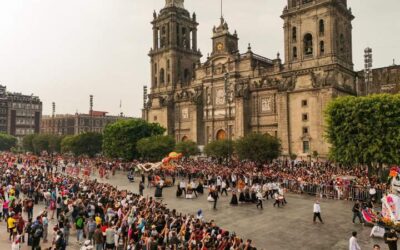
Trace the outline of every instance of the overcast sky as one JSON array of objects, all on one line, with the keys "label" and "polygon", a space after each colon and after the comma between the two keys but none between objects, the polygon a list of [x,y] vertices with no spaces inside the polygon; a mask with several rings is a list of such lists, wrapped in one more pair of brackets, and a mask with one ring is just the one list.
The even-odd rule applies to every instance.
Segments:
[{"label": "overcast sky", "polygon": [[[144,84],[149,85],[149,59],[147,54],[152,44],[152,30],[151,23],[153,10],[159,10],[165,5],[165,0],[0,0],[0,83],[7,86],[9,91],[38,95],[43,102],[43,114],[51,114],[51,102],[56,101],[56,113],[89,112],[89,94],[94,94],[94,108],[116,114],[120,112],[120,100],[122,100],[122,111],[128,116],[140,116],[142,105],[142,88]],[[356,18],[353,23],[353,46],[355,69],[362,69],[363,50],[367,45],[374,49],[374,67],[390,66],[394,57],[400,65],[400,23],[398,19],[400,0],[348,0]],[[283,55],[283,25],[280,15],[287,1],[281,0],[224,0],[224,15],[232,31],[236,29],[240,39],[240,49],[243,53],[250,42],[254,52],[270,58],[275,58],[278,51]],[[220,10],[219,0],[185,0],[185,7],[191,12],[196,11],[199,24],[199,47],[205,57],[211,50],[211,31],[213,26],[219,22]]]}]

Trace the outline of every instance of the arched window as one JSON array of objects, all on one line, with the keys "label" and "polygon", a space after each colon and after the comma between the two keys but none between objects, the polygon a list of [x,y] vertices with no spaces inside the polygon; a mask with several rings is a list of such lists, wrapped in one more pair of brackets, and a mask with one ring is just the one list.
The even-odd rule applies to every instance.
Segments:
[{"label": "arched window", "polygon": [[167,63],[167,70],[171,69],[170,68],[170,60],[168,58]]},{"label": "arched window", "polygon": [[324,35],[325,27],[324,20],[321,19],[319,22],[319,33],[322,37]]},{"label": "arched window", "polygon": [[155,63],[154,66],[154,71],[157,75],[157,69],[158,71],[157,67],[157,63]]},{"label": "arched window", "polygon": [[297,40],[297,29],[298,28],[294,27],[292,29],[292,40],[295,41]]},{"label": "arched window", "polygon": [[160,80],[160,84],[164,84],[165,82],[165,72],[163,68],[160,69],[160,74],[159,78]]},{"label": "arched window", "polygon": [[297,59],[297,47],[293,47],[293,59]]},{"label": "arched window", "polygon": [[324,54],[325,50],[324,45],[324,41],[320,41],[320,53],[321,55]]},{"label": "arched window", "polygon": [[167,83],[169,84],[171,82],[170,75],[169,73],[167,76]]},{"label": "arched window", "polygon": [[313,38],[311,34],[309,33],[307,33],[304,37],[304,54],[307,55],[312,55],[313,53]]},{"label": "arched window", "polygon": [[155,77],[154,80],[154,87],[157,87],[158,81],[157,77]]},{"label": "arched window", "polygon": [[184,72],[184,81],[187,82],[189,81],[189,74],[190,74],[188,69],[185,69]]},{"label": "arched window", "polygon": [[345,52],[345,39],[343,34],[340,34],[339,44],[340,52],[343,53]]},{"label": "arched window", "polygon": [[162,48],[166,46],[166,30],[165,26],[163,27],[162,28],[161,32],[161,36],[160,47]]},{"label": "arched window", "polygon": [[296,7],[297,5],[297,0],[292,0],[292,7]]}]

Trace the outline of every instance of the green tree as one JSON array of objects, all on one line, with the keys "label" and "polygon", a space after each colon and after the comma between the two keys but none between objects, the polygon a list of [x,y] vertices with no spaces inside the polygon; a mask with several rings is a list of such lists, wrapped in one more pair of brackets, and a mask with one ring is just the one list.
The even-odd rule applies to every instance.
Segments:
[{"label": "green tree", "polygon": [[297,155],[293,153],[289,155],[290,159],[293,161],[297,159]]},{"label": "green tree", "polygon": [[281,145],[279,140],[275,137],[269,135],[265,135],[256,133],[251,133],[239,139],[235,142],[235,151],[240,160],[248,160],[260,164],[271,161],[275,159],[280,156],[281,150]]},{"label": "green tree", "polygon": [[90,157],[94,157],[96,154],[101,153],[102,149],[102,145],[103,137],[101,133],[87,132],[89,133],[85,133],[77,135],[73,138],[71,151],[77,156],[83,155],[87,155]]},{"label": "green tree", "polygon": [[36,134],[32,140],[33,149],[33,153],[38,154],[39,154],[44,151],[49,152],[49,135],[45,134],[38,134],[37,136]]},{"label": "green tree", "polygon": [[34,152],[33,141],[33,139],[38,135],[34,134],[29,134],[31,135],[27,135],[23,137],[22,144],[24,150],[28,152]]},{"label": "green tree", "polygon": [[175,149],[176,152],[178,153],[182,153],[183,156],[187,158],[194,155],[198,155],[200,152],[200,151],[196,143],[192,141],[188,140],[190,141],[182,141],[176,144]]},{"label": "green tree", "polygon": [[159,161],[163,158],[167,156],[173,150],[175,146],[175,141],[172,137],[168,136],[164,136],[158,135],[159,136],[154,136],[142,139],[137,142],[137,148],[138,152],[142,157],[144,159],[150,161]]},{"label": "green tree", "polygon": [[49,141],[49,152],[52,153],[56,153],[54,152],[60,153],[61,151],[61,142],[63,138],[62,136],[55,135],[51,135],[48,137]]},{"label": "green tree", "polygon": [[331,146],[330,153],[330,157],[337,162],[350,166],[356,164],[367,165],[370,169],[369,173],[376,170],[381,173],[383,164],[400,164],[400,95],[385,95],[375,95],[364,97],[341,97],[334,100],[329,104],[325,112],[326,118],[326,136]]},{"label": "green tree", "polygon": [[207,156],[215,158],[222,162],[223,159],[227,160],[232,156],[234,148],[233,146],[233,142],[234,141],[225,139],[226,140],[216,140],[209,143],[205,146],[204,151]]},{"label": "green tree", "polygon": [[0,151],[8,151],[12,148],[16,146],[17,142],[17,138],[13,136],[7,134],[1,133],[0,134]]},{"label": "green tree", "polygon": [[64,153],[72,153],[73,147],[76,137],[71,135],[67,136],[65,136],[62,140],[60,144],[61,146],[61,152]]},{"label": "green tree", "polygon": [[125,160],[131,160],[139,157],[139,155],[136,147],[137,143],[140,139],[152,136],[158,135],[162,135],[166,130],[158,124],[154,123],[149,123],[141,119],[128,119],[126,120],[120,120],[114,123],[107,125],[104,131],[103,138],[103,151],[106,156],[114,158],[121,158]]},{"label": "green tree", "polygon": [[26,151],[30,151],[36,154],[40,154],[43,150],[49,153],[61,152],[61,143],[62,137],[57,135],[45,134],[31,134],[33,135],[28,135],[23,138],[23,146]]}]

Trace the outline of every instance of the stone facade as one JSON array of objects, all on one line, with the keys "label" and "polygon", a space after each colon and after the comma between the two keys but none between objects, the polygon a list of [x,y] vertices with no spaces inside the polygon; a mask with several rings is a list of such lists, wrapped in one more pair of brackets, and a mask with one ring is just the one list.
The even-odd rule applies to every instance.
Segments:
[{"label": "stone facade", "polygon": [[121,116],[113,116],[107,115],[107,112],[97,111],[91,111],[87,114],[76,113],[75,115],[71,115],[67,114],[65,115],[43,116],[41,124],[41,134],[51,134],[63,136],[68,135],[76,135],[88,132],[92,132],[103,133],[104,128],[109,124],[121,119],[128,119],[127,117]]},{"label": "stone facade", "polygon": [[200,145],[204,145],[213,140],[226,138],[235,139],[252,132],[267,133],[281,139],[284,155],[295,154],[301,157],[309,156],[313,151],[317,151],[322,158],[328,155],[329,146],[324,137],[324,110],[329,101],[338,96],[345,95],[356,95],[358,91],[364,89],[363,82],[353,70],[352,53],[352,21],[354,17],[347,5],[347,0],[289,0],[281,16],[284,24],[285,49],[283,63],[279,54],[272,60],[254,53],[249,45],[247,52],[241,54],[238,49],[238,35],[236,31],[230,32],[227,22],[222,17],[219,25],[213,28],[212,44],[213,50],[202,64],[200,60],[201,54],[197,47],[197,26],[195,13],[191,17],[188,11],[184,9],[183,1],[166,0],[166,5],[158,15],[154,13],[153,27],[154,35],[154,44],[150,53],[152,73],[151,93],[143,111],[144,118],[150,122],[159,122],[178,141],[189,139],[195,141]]},{"label": "stone facade", "polygon": [[5,86],[0,85],[0,133],[6,133],[15,136],[20,140],[24,136],[30,134],[39,133],[40,129],[40,122],[42,114],[42,103],[39,98],[39,97],[31,95],[25,95],[20,93],[16,93],[8,92]]},{"label": "stone facade", "polygon": [[[362,90],[364,94],[365,92],[368,94],[379,93],[390,93],[392,94],[400,92],[400,65],[396,65],[393,62],[393,65],[387,67],[372,69],[371,83],[367,83]],[[364,76],[364,71],[357,72],[359,76],[359,81],[365,83]]]}]

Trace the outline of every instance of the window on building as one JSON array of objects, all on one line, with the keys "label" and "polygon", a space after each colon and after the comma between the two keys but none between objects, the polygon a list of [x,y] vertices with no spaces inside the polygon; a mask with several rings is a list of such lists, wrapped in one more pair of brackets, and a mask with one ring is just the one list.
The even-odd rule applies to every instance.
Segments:
[{"label": "window on building", "polygon": [[165,72],[163,68],[160,69],[160,74],[159,78],[160,80],[160,84],[164,84],[165,82]]},{"label": "window on building", "polygon": [[170,83],[171,82],[170,75],[169,73],[167,76],[167,83]]},{"label": "window on building", "polygon": [[157,116],[154,116],[153,120],[156,121],[157,121]]},{"label": "window on building", "polygon": [[306,100],[302,100],[301,103],[302,108],[303,107],[307,107],[308,105],[308,101]]},{"label": "window on building", "polygon": [[309,56],[313,54],[313,38],[311,34],[309,33],[307,33],[304,37],[304,53],[305,55],[309,55]]},{"label": "window on building", "polygon": [[324,41],[320,41],[320,54],[323,55],[325,50],[324,45]]},{"label": "window on building", "polygon": [[293,47],[293,59],[297,59],[297,47]]},{"label": "window on building", "polygon": [[308,114],[307,113],[303,113],[302,116],[302,121],[308,121]]},{"label": "window on building", "polygon": [[345,39],[343,34],[340,34],[339,44],[340,48],[340,52],[343,53],[345,52]]},{"label": "window on building", "polygon": [[167,70],[171,69],[170,68],[170,60],[167,60]]},{"label": "window on building", "polygon": [[276,139],[278,136],[278,131],[274,131],[274,135]]},{"label": "window on building", "polygon": [[303,127],[303,129],[302,130],[304,131],[302,131],[303,135],[308,135],[309,133],[309,128],[307,127]]},{"label": "window on building", "polygon": [[296,42],[295,41],[297,40],[297,29],[298,28],[294,27],[292,29],[292,41]]},{"label": "window on building", "polygon": [[321,19],[319,22],[319,32],[320,36],[323,36],[324,35],[325,27],[324,20]]},{"label": "window on building", "polygon": [[310,151],[310,145],[309,141],[303,141],[303,153],[309,153]]},{"label": "window on building", "polygon": [[189,80],[190,74],[188,69],[185,69],[184,72],[184,81],[187,83]]},{"label": "window on building", "polygon": [[158,71],[157,64],[156,62],[154,65],[154,71],[156,75]]}]

